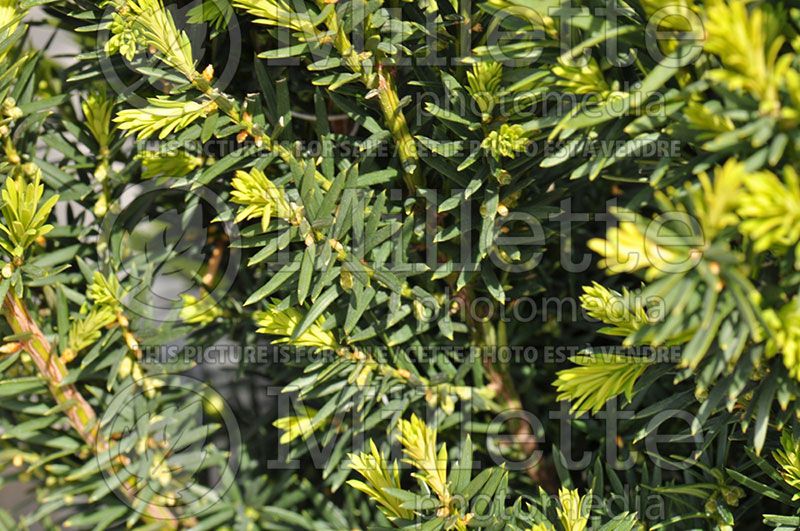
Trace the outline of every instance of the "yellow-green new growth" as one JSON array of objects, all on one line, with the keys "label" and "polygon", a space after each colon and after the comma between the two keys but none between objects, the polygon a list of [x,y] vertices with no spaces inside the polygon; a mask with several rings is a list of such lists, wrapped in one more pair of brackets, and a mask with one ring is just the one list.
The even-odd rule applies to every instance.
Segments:
[{"label": "yellow-green new growth", "polygon": [[135,23],[135,19],[130,16],[124,16],[119,13],[113,13],[111,18],[110,31],[111,35],[104,45],[105,54],[112,55],[118,53],[123,57],[129,61],[133,60],[139,47],[144,44],[141,34]]},{"label": "yellow-green new growth", "polygon": [[44,236],[52,230],[53,226],[46,223],[48,216],[59,199],[59,195],[52,195],[46,201],[41,202],[44,192],[44,187],[40,182],[40,173],[37,168],[34,179],[29,183],[21,174],[16,179],[7,176],[2,194],[3,205],[1,209],[4,220],[0,226],[0,230],[7,236],[0,241],[0,246],[15,258],[22,258],[27,248],[31,246],[37,239]]},{"label": "yellow-green new growth", "polygon": [[715,167],[713,181],[705,171],[698,175],[699,187],[686,184],[693,208],[701,224],[704,238],[710,242],[726,227],[735,226],[739,220],[736,211],[741,195],[741,184],[756,176],[748,174],[744,164],[734,159],[729,159],[724,165]]},{"label": "yellow-green new growth", "polygon": [[645,269],[645,279],[652,280],[686,263],[688,257],[689,249],[682,253],[676,252],[674,245],[670,248],[659,245],[648,237],[637,224],[631,221],[621,221],[619,226],[609,229],[605,239],[599,238],[591,239],[587,244],[590,249],[604,257],[598,264],[601,268],[607,269],[610,274],[630,273]]},{"label": "yellow-green new growth", "polygon": [[[384,117],[385,124],[395,141],[399,158],[404,171],[403,177],[408,187],[412,192],[424,184],[421,176],[418,152],[414,138],[410,133],[407,121],[402,108],[393,76],[378,63],[378,69],[374,68],[374,61],[371,52],[358,53],[349,38],[346,24],[331,2],[319,2],[321,12],[317,13],[305,6],[300,9],[283,0],[234,0],[233,5],[243,9],[257,18],[253,21],[263,25],[289,28],[295,31],[293,36],[302,42],[332,44],[341,57],[343,64],[354,74],[342,83],[358,80],[368,89],[367,99],[375,97]],[[334,90],[337,84],[332,84],[328,90]]]},{"label": "yellow-green new growth", "polygon": [[559,78],[556,82],[556,85],[564,88],[575,94],[584,95],[591,95],[601,100],[606,99],[609,95],[611,90],[595,58],[591,57],[582,65],[575,64],[561,59],[559,59],[559,64],[551,70]]},{"label": "yellow-green new growth", "polygon": [[[21,4],[18,0],[0,0],[0,42],[4,41],[9,37],[17,30],[19,23],[27,12],[20,10]],[[10,49],[10,45],[6,45],[0,53],[0,61],[3,61],[7,56]]]},{"label": "yellow-green new growth", "polygon": [[658,29],[671,30],[679,32],[687,32],[698,29],[692,27],[693,13],[696,9],[693,0],[639,0],[649,20],[656,20],[652,18],[658,15]]},{"label": "yellow-green new growth", "polygon": [[270,181],[261,170],[254,168],[249,172],[237,171],[232,182],[231,200],[236,204],[243,205],[239,210],[234,221],[239,222],[247,219],[260,218],[262,230],[266,231],[272,216],[287,220],[292,218],[294,210],[286,199],[283,190]]},{"label": "yellow-green new growth", "polygon": [[359,452],[358,454],[349,454],[350,468],[359,473],[367,481],[353,480],[347,480],[348,485],[366,494],[372,499],[378,503],[383,513],[390,519],[399,519],[410,520],[414,515],[413,511],[402,507],[403,501],[391,493],[388,489],[400,489],[400,482],[398,465],[395,461],[390,468],[386,460],[373,441],[370,438],[370,453]]},{"label": "yellow-green new growth", "polygon": [[123,291],[117,278],[112,272],[107,277],[98,271],[94,271],[92,282],[87,289],[87,297],[91,300],[98,306],[107,306],[116,312],[120,310],[120,305],[123,295]]},{"label": "yellow-green new growth", "polygon": [[593,282],[592,286],[583,286],[584,293],[580,298],[581,305],[587,311],[588,315],[610,326],[600,330],[601,333],[617,336],[628,336],[649,322],[646,310],[637,300],[632,299],[627,290],[622,294],[606,288],[597,282]]},{"label": "yellow-green new growth", "polygon": [[800,180],[795,169],[787,165],[784,170],[785,184],[773,172],[763,171],[749,174],[743,183],[746,192],[740,196],[740,203],[737,212],[742,219],[740,231],[751,239],[756,253],[771,250],[782,252],[797,245],[800,240]]},{"label": "yellow-green new growth", "polygon": [[778,353],[782,356],[785,367],[793,378],[800,380],[800,298],[796,297],[777,311],[771,310],[765,312],[765,319],[773,334],[766,344],[766,354],[771,357]]},{"label": "yellow-green new growth", "polygon": [[789,429],[784,429],[781,438],[781,448],[774,451],[772,455],[781,468],[780,473],[786,483],[798,491],[793,497],[793,501],[800,499],[800,439],[794,437],[792,433]]},{"label": "yellow-green new growth", "polygon": [[207,325],[224,315],[224,311],[210,295],[204,295],[199,299],[193,295],[187,294],[181,294],[182,306],[179,312],[179,317],[186,323],[190,324]]},{"label": "yellow-green new growth", "polygon": [[296,36],[301,40],[312,40],[317,36],[318,30],[312,20],[311,13],[306,12],[298,13],[289,3],[282,0],[233,0],[233,6],[244,10],[256,17],[254,22],[265,25],[289,28],[297,32]]},{"label": "yellow-green new growth", "polygon": [[632,398],[634,385],[638,379],[652,363],[650,360],[614,354],[580,354],[570,359],[577,366],[559,371],[554,385],[558,392],[558,400],[568,400],[572,402],[571,412],[590,412],[594,414],[600,411],[609,400],[623,393],[628,401]]},{"label": "yellow-green new growth", "polygon": [[127,60],[132,60],[138,46],[144,45],[152,47],[160,53],[159,57],[163,62],[177,70],[190,79],[196,74],[192,55],[191,44],[185,32],[177,29],[173,17],[165,7],[161,0],[137,0],[118,3],[118,12],[113,15],[111,27],[112,36],[106,44],[106,53],[121,53]]},{"label": "yellow-green new growth", "polygon": [[485,121],[488,121],[489,115],[494,107],[502,79],[502,64],[492,61],[475,63],[471,71],[467,72],[468,90],[473,99],[475,100],[479,108],[484,115]]},{"label": "yellow-green new growth", "polygon": [[489,132],[482,142],[481,147],[486,150],[497,160],[503,157],[514,158],[518,152],[523,152],[528,144],[528,139],[525,135],[523,127],[517,124],[513,125],[503,124],[500,129]]},{"label": "yellow-green new growth", "polygon": [[303,319],[303,314],[295,308],[279,309],[275,305],[264,311],[256,312],[254,316],[259,327],[256,332],[280,337],[272,343],[286,343],[297,346],[308,347],[314,347],[322,349],[337,349],[339,346],[331,332],[323,329],[321,318],[311,325],[295,339],[291,339],[296,328]]},{"label": "yellow-green new growth", "polygon": [[83,111],[86,125],[89,130],[99,145],[101,151],[107,150],[111,140],[111,129],[113,112],[113,108],[115,104],[114,100],[108,97],[105,92],[92,92],[81,103],[81,107]]},{"label": "yellow-green new growth", "polygon": [[705,50],[718,56],[725,67],[709,71],[708,76],[713,81],[724,84],[731,90],[743,90],[751,94],[764,112],[774,112],[780,107],[778,89],[791,64],[794,55],[790,54],[778,57],[785,40],[781,28],[783,22],[769,4],[748,6],[751,2],[740,0],[713,0],[707,8],[705,26],[706,33]]},{"label": "yellow-green new growth", "polygon": [[126,135],[137,134],[138,140],[144,140],[158,133],[158,139],[163,139],[173,132],[181,130],[190,125],[195,121],[208,115],[218,109],[216,103],[210,100],[200,102],[171,100],[166,96],[148,98],[148,106],[137,109],[127,109],[120,111],[114,119],[120,129],[126,131]]},{"label": "yellow-green new growth", "polygon": [[297,415],[282,417],[274,421],[272,425],[284,432],[281,436],[279,442],[282,444],[287,444],[298,438],[306,439],[312,435],[316,428],[322,427],[324,423],[320,423],[315,427],[312,422],[313,418],[317,414],[317,410],[307,407],[301,407],[302,411]]},{"label": "yellow-green new growth", "polygon": [[[461,512],[458,507],[452,505],[453,498],[450,493],[447,478],[447,450],[444,444],[436,451],[436,430],[413,414],[409,420],[401,420],[399,424],[400,434],[399,441],[403,447],[404,457],[403,462],[408,463],[418,471],[411,475],[422,481],[439,500],[436,515],[441,518],[449,517],[446,529],[466,530],[475,514]],[[406,499],[396,498],[391,489],[400,489],[400,481],[396,462],[391,473],[382,455],[371,440],[371,453],[350,454],[351,468],[359,472],[368,482],[348,481],[349,485],[367,494],[381,505],[383,512],[392,519],[397,518],[410,519],[416,513],[401,505]],[[427,507],[415,506],[415,511],[423,511]]]},{"label": "yellow-green new growth", "polygon": [[587,526],[589,513],[591,509],[590,501],[591,499],[591,490],[587,496],[580,496],[579,491],[575,489],[560,488],[559,493],[559,501],[560,507],[556,508],[559,520],[565,531],[584,531]]},{"label": "yellow-green new growth", "polygon": [[[560,526],[558,529],[565,531],[584,531],[587,527],[590,514],[592,509],[591,504],[592,493],[590,491],[582,497],[577,489],[560,488],[558,494],[558,505],[556,508],[556,512]],[[532,525],[525,531],[555,531],[557,528],[552,522],[544,521]]]},{"label": "yellow-green new growth", "polygon": [[159,177],[174,178],[184,177],[203,163],[203,158],[192,155],[183,150],[155,151],[148,150],[139,152],[135,157],[142,162],[142,179],[150,179]]},{"label": "yellow-green new growth", "polygon": [[698,140],[704,141],[713,139],[720,134],[734,130],[735,126],[732,120],[728,117],[715,112],[707,105],[694,101],[690,101],[686,106],[684,110],[684,117],[690,128],[697,133]]},{"label": "yellow-green new growth", "polygon": [[399,424],[400,432],[399,440],[404,449],[405,458],[403,461],[417,468],[419,472],[413,475],[426,483],[446,508],[450,500],[450,495],[447,484],[447,450],[444,443],[437,453],[436,446],[437,433],[435,429],[430,427],[414,414],[409,420],[402,419]]},{"label": "yellow-green new growth", "polygon": [[77,319],[72,322],[70,327],[68,339],[68,347],[63,353],[62,358],[64,362],[68,362],[75,358],[79,352],[95,343],[101,336],[102,329],[113,323],[117,320],[116,314],[112,308],[108,306],[94,306],[87,315]]}]

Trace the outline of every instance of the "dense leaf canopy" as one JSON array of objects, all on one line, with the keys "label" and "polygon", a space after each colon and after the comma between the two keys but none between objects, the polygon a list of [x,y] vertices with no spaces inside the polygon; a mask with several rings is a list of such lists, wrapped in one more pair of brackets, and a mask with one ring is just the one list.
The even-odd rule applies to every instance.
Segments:
[{"label": "dense leaf canopy", "polygon": [[800,175],[800,3],[795,0],[199,0],[166,3],[162,0],[0,0],[0,255],[0,328],[0,489],[32,484],[28,505],[0,513],[0,528],[287,529],[510,529],[514,530],[800,528]]}]

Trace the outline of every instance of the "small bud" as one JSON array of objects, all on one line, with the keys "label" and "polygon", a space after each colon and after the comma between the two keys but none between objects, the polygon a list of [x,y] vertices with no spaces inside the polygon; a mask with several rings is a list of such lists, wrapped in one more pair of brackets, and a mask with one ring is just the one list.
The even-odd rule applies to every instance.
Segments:
[{"label": "small bud", "polygon": [[454,300],[450,303],[450,314],[452,315],[457,313],[460,309],[460,304],[458,301]]},{"label": "small bud", "polygon": [[31,162],[27,162],[22,165],[21,169],[26,176],[35,176],[39,170],[37,165]]},{"label": "small bud", "polygon": [[497,172],[496,177],[498,183],[502,185],[506,185],[510,184],[512,180],[512,176],[507,170],[502,169]]},{"label": "small bud", "polygon": [[150,470],[150,477],[157,480],[162,486],[166,486],[173,480],[166,459],[160,456],[153,459],[153,465]]},{"label": "small bud", "polygon": [[431,317],[428,313],[428,309],[424,303],[414,298],[412,305],[415,318],[419,321],[426,321]]},{"label": "small bud", "polygon": [[135,448],[138,455],[144,455],[147,450],[147,438],[146,436],[144,437],[140,437],[136,444]]},{"label": "small bud", "polygon": [[6,263],[0,272],[4,278],[9,278],[12,276],[14,269],[13,265],[10,263]]},{"label": "small bud", "polygon": [[104,182],[107,178],[108,174],[108,165],[107,161],[102,161],[96,168],[94,174],[95,179],[100,183]]},{"label": "small bud", "polygon": [[202,73],[203,80],[204,79],[209,82],[213,81],[214,73],[214,69],[213,65],[210,64],[206,66]]},{"label": "small bud", "polygon": [[210,417],[217,418],[221,418],[222,414],[225,410],[225,402],[220,394],[212,389],[208,389],[203,395],[203,411]]},{"label": "small bud", "polygon": [[6,355],[15,353],[19,351],[22,347],[21,343],[11,341],[13,342],[8,342],[0,346],[0,354],[4,354]]},{"label": "small bud", "polygon": [[236,141],[239,143],[243,143],[246,139],[248,135],[247,130],[243,130],[238,133],[236,137]]},{"label": "small bud", "polygon": [[141,367],[135,360],[131,360],[131,375],[134,381],[140,382],[144,379],[144,375],[142,371]]},{"label": "small bud", "polygon": [[13,456],[12,461],[13,466],[18,467],[22,467],[24,464],[24,458],[22,454],[18,453]]},{"label": "small bud", "polygon": [[125,379],[131,374],[133,366],[133,360],[129,356],[125,356],[122,360],[118,371],[118,375],[120,379]]},{"label": "small bud", "polygon": [[446,415],[452,415],[454,411],[456,403],[452,396],[448,394],[445,394],[439,398],[439,406]]},{"label": "small bud", "polygon": [[105,194],[101,194],[95,203],[93,208],[93,212],[96,217],[100,218],[105,216],[108,211],[108,207],[107,198]]},{"label": "small bud", "polygon": [[344,246],[338,241],[334,239],[329,239],[329,243],[332,249],[337,252],[338,255],[341,256],[345,254]]},{"label": "small bud", "polygon": [[133,334],[126,332],[124,335],[125,341],[127,345],[132,352],[139,352],[139,346],[137,340]]},{"label": "small bud", "polygon": [[1,109],[3,115],[13,120],[21,118],[23,114],[20,108],[16,104],[16,100],[12,97],[7,97],[2,103]]},{"label": "small bud", "polygon": [[708,500],[707,500],[704,506],[705,509],[707,513],[712,514],[716,512],[718,505],[716,501],[712,498]]},{"label": "small bud", "polygon": [[349,271],[342,270],[340,277],[340,284],[343,290],[347,292],[351,291],[354,285],[353,276]]},{"label": "small bud", "polygon": [[428,405],[433,408],[437,407],[438,400],[438,396],[436,392],[431,388],[426,388],[425,393],[425,400]]},{"label": "small bud", "polygon": [[64,364],[66,364],[74,360],[77,355],[77,353],[72,349],[69,348],[65,349],[61,356],[61,359]]}]

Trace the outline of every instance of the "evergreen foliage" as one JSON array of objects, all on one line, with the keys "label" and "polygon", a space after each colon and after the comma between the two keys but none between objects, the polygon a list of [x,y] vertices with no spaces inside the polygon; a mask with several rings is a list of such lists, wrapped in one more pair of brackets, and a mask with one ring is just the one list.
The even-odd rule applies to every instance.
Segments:
[{"label": "evergreen foliage", "polygon": [[[0,231],[2,322],[0,362],[0,489],[16,480],[33,485],[32,504],[15,512],[0,510],[0,529],[444,529],[597,530],[800,528],[800,126],[800,2],[755,0],[202,0],[164,4],[164,0],[0,0]],[[80,53],[64,55],[56,41],[73,39]]]}]

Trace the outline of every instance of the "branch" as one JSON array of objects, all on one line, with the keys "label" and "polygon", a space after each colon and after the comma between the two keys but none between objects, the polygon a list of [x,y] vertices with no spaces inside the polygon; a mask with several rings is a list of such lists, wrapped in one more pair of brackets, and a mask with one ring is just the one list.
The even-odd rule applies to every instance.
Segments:
[{"label": "branch", "polygon": [[335,8],[324,21],[331,32],[335,34],[333,41],[334,46],[343,58],[346,65],[355,73],[361,75],[361,82],[370,90],[367,99],[373,94],[377,95],[379,106],[383,115],[385,123],[394,139],[403,171],[403,177],[408,191],[412,194],[419,188],[424,188],[425,183],[420,171],[419,157],[415,141],[410,132],[406,118],[402,111],[396,85],[391,72],[384,68],[380,62],[377,63],[377,73],[369,73],[365,72],[360,60],[340,22]]},{"label": "branch", "polygon": [[[482,360],[483,366],[491,386],[496,392],[507,411],[519,411],[524,410],[521,399],[507,365],[499,360],[493,358],[492,354],[497,350],[489,348]],[[471,330],[471,340],[473,344],[482,347],[488,347],[507,346],[507,339],[505,329],[505,324],[501,320],[498,324],[499,334],[489,322],[476,319],[467,312],[467,317]],[[539,442],[529,423],[524,420],[518,420],[511,425],[513,440],[526,457],[530,457],[539,447]],[[530,479],[547,491],[552,493],[557,491],[557,484],[552,475],[544,463],[540,462],[526,468],[526,472]],[[465,297],[464,308],[469,307],[469,299],[471,295],[469,287],[465,287],[461,297]]]},{"label": "branch", "polygon": [[[4,300],[3,309],[4,316],[15,334],[23,337],[19,341],[32,358],[42,378],[46,379],[50,391],[57,403],[61,405],[71,425],[96,455],[107,451],[110,445],[100,432],[97,416],[93,408],[81,394],[74,384],[63,384],[68,374],[68,370],[58,355],[54,355],[51,345],[31,316],[22,300],[9,290]],[[153,522],[161,522],[165,529],[178,529],[181,524],[178,518],[167,508],[147,503],[143,510],[144,519]],[[131,487],[122,484],[122,492],[128,500],[134,501],[136,496]]]}]

